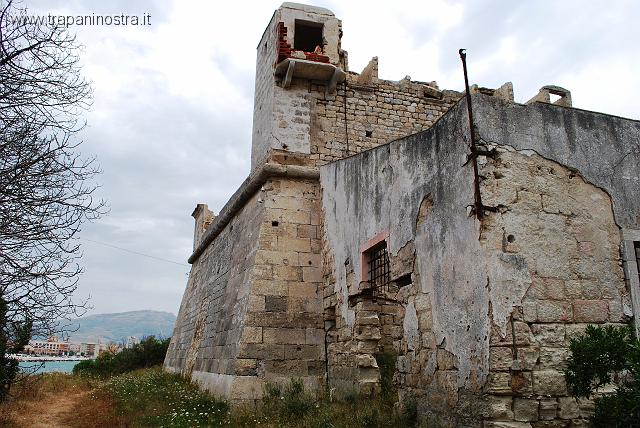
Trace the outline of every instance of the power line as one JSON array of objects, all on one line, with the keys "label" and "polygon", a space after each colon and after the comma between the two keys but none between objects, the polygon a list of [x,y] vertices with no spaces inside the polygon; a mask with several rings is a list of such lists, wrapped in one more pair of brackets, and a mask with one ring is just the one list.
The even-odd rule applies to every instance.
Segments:
[{"label": "power line", "polygon": [[79,238],[82,240],[113,248],[116,249],[133,254],[165,262],[174,264],[185,267],[189,266],[186,264],[170,260],[147,254],[135,251],[114,245],[107,243],[86,238]]}]

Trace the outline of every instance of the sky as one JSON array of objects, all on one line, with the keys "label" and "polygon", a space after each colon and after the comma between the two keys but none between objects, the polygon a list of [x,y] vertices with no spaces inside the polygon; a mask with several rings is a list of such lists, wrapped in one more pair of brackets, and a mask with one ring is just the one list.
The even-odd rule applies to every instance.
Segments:
[{"label": "sky", "polygon": [[[150,26],[71,26],[84,48],[82,57],[83,75],[93,83],[93,105],[86,115],[87,127],[80,133],[82,154],[97,158],[103,172],[98,178],[100,196],[108,201],[110,212],[99,220],[85,225],[80,235],[85,273],[80,279],[76,299],[90,298],[93,314],[148,309],[177,313],[188,277],[194,222],[190,215],[197,203],[206,203],[217,214],[249,173],[256,47],[279,1],[116,0],[97,2],[89,0],[23,0],[31,14],[73,15],[150,15]],[[379,56],[379,77],[397,81],[408,75],[415,81],[436,81],[441,89],[463,90],[463,81],[458,48],[466,48],[471,83],[494,88],[513,81],[516,102],[527,102],[543,85],[554,84],[571,90],[574,107],[636,119],[640,119],[640,48],[640,2],[623,0],[607,2],[562,0],[412,1],[308,1],[331,10],[343,21],[342,48],[349,52],[349,70],[360,72],[373,56]]]}]

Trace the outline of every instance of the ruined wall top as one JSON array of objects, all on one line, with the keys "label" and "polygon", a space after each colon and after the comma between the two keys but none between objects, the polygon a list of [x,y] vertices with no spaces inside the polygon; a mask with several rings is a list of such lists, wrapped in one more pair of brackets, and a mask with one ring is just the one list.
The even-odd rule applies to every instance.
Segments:
[{"label": "ruined wall top", "polygon": [[342,34],[341,23],[329,9],[296,3],[284,2],[276,12],[277,29],[279,38],[278,55],[278,63],[287,58],[293,58],[316,62],[328,63],[339,66],[341,57],[340,40]]}]

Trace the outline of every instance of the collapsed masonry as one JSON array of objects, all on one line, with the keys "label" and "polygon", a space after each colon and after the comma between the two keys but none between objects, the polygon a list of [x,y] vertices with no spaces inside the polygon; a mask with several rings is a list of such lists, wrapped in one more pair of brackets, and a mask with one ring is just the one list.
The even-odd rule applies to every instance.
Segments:
[{"label": "collapsed masonry", "polygon": [[[379,80],[375,57],[360,75],[347,71],[347,55],[340,47],[341,24],[329,10],[285,2],[275,13],[258,46],[251,174],[216,217],[201,203],[194,212],[196,223],[192,268],[165,363],[166,370],[182,373],[208,390],[237,402],[261,399],[265,382],[285,382],[294,377],[303,379],[308,388],[374,394],[380,389],[380,356],[395,356],[394,379],[400,398],[416,397],[421,413],[446,425],[466,424],[493,427],[583,426],[591,410],[591,402],[569,397],[562,372],[567,360],[569,340],[591,323],[629,323],[640,308],[638,258],[640,254],[640,122],[574,109],[568,90],[547,85],[526,105],[515,104],[510,83],[496,90],[472,87],[475,126],[480,150],[478,177],[468,163],[469,135],[466,105],[459,92],[440,90],[435,83]],[[472,212],[475,180],[479,182],[484,211],[480,221]]]}]

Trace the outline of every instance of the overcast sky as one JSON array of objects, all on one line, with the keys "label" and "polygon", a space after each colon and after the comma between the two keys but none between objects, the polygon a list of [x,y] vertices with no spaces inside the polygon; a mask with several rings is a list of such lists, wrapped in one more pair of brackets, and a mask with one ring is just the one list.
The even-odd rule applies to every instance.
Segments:
[{"label": "overcast sky", "polygon": [[[94,84],[94,103],[86,118],[88,126],[82,133],[82,153],[97,157],[102,169],[100,195],[109,201],[110,214],[82,230],[85,272],[80,281],[78,299],[90,295],[94,313],[152,309],[177,313],[189,270],[186,261],[192,250],[193,219],[189,216],[197,203],[206,203],[217,213],[249,172],[256,46],[279,1],[153,1],[27,0],[23,3],[34,13],[73,15],[112,14],[151,15],[151,26],[73,27],[85,48],[83,63],[85,76]],[[437,81],[441,88],[461,90],[463,83],[457,48],[467,48],[471,83],[494,88],[507,81],[513,82],[516,101],[525,102],[545,84],[556,84],[572,91],[573,106],[636,119],[640,118],[640,48],[640,1],[430,1],[309,1],[330,9],[343,21],[342,47],[349,52],[349,69],[359,72],[374,55],[379,57],[380,78],[399,80],[408,75],[414,80]],[[134,254],[145,254],[165,261]]]}]

